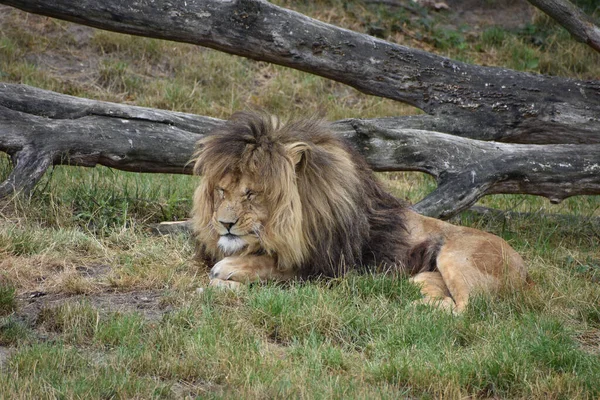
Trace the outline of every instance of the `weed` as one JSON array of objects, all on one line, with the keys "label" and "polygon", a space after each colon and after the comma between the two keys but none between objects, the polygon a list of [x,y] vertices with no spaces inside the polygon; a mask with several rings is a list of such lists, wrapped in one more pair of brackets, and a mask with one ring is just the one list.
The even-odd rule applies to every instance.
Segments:
[{"label": "weed", "polygon": [[114,62],[110,60],[105,60],[102,65],[99,71],[99,84],[108,90],[113,92],[130,94],[134,93],[139,86],[140,82],[140,78],[134,75],[129,71],[127,63],[119,61]]},{"label": "weed", "polygon": [[124,35],[105,31],[95,31],[90,41],[90,45],[98,51],[105,55],[109,55],[114,54],[120,57],[124,55],[129,59],[139,62],[155,63],[161,60],[163,56],[164,48],[163,42],[154,39],[128,35]]},{"label": "weed", "polygon": [[481,36],[481,40],[482,44],[489,46],[499,47],[503,45],[507,37],[507,32],[503,29],[496,26],[489,28],[484,31]]},{"label": "weed", "polygon": [[0,317],[6,316],[11,313],[16,309],[15,288],[12,286],[7,284],[0,281]]},{"label": "weed", "polygon": [[0,346],[13,346],[22,345],[34,340],[35,335],[31,329],[24,323],[13,317],[4,318],[0,317]]},{"label": "weed", "polygon": [[538,68],[539,64],[539,55],[535,49],[522,45],[518,45],[513,47],[511,54],[511,65],[514,69],[530,71],[534,71]]},{"label": "weed", "polygon": [[4,37],[0,37],[0,55],[2,55],[2,58],[10,62],[14,62],[18,58],[19,54],[19,47],[10,38]]}]

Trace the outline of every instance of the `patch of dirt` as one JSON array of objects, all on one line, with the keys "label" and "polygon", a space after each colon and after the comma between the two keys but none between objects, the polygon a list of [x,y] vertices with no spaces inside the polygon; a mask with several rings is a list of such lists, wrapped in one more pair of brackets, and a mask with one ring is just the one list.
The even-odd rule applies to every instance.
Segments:
[{"label": "patch of dirt", "polygon": [[79,266],[75,268],[79,273],[81,275],[86,278],[96,278],[101,277],[107,275],[111,270],[111,266],[104,264],[93,264],[89,265]]},{"label": "patch of dirt", "polygon": [[0,346],[0,371],[2,371],[4,367],[6,362],[10,356],[11,354],[11,349],[8,348],[3,346]]},{"label": "patch of dirt", "polygon": [[583,350],[591,354],[600,355],[600,329],[590,330],[585,332],[580,335],[577,339],[580,343]]},{"label": "patch of dirt", "polygon": [[87,83],[91,84],[97,80],[96,76],[89,72],[98,70],[99,58],[92,55],[94,53],[82,51],[75,53],[67,53],[64,51],[48,51],[43,53],[27,54],[24,58],[30,63],[39,66],[45,70],[50,71],[58,76],[67,76],[70,80],[81,83]]},{"label": "patch of dirt", "polygon": [[138,290],[129,292],[106,292],[94,294],[69,295],[57,293],[30,292],[18,296],[18,310],[15,316],[31,326],[35,326],[38,318],[42,310],[55,308],[68,303],[73,304],[87,302],[102,313],[116,312],[127,313],[131,313],[135,312],[139,313],[149,320],[159,320],[166,313],[171,311],[172,307],[164,305],[162,301],[163,292],[158,290]]}]

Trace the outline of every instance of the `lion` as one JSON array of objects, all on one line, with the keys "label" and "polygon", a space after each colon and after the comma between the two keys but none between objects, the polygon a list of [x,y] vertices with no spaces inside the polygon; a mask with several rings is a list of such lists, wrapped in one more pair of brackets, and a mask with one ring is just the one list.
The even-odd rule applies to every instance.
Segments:
[{"label": "lion", "polygon": [[337,277],[351,271],[387,271],[410,275],[413,282],[419,285],[424,301],[458,313],[464,310],[475,291],[492,292],[508,284],[517,287],[525,282],[527,275],[523,259],[505,240],[492,234],[420,215],[385,190],[360,154],[341,138],[335,135],[325,122],[314,119],[301,120],[285,123],[259,112],[240,112],[199,142],[193,171],[202,178],[194,194],[192,222],[199,258],[210,266],[210,285],[234,288],[255,281],[302,279],[316,276]]}]

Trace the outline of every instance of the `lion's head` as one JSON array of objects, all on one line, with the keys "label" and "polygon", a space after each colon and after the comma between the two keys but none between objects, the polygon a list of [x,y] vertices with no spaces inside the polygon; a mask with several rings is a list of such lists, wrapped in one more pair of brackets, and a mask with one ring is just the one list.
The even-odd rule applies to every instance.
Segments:
[{"label": "lion's head", "polygon": [[[214,261],[230,255],[265,254],[275,257],[279,269],[295,269],[304,274],[321,273],[334,276],[343,268],[362,264],[371,239],[373,221],[382,205],[400,207],[399,203],[380,188],[362,158],[357,156],[320,121],[310,120],[281,124],[273,118],[255,113],[237,113],[222,127],[199,142],[194,171],[203,177],[194,197],[193,218],[194,230],[203,254]],[[394,224],[402,221],[385,221]]]}]

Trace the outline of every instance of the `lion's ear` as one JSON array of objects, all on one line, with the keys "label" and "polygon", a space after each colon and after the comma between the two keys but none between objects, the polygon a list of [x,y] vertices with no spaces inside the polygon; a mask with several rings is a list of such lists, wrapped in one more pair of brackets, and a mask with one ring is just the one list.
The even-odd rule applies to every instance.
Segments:
[{"label": "lion's ear", "polygon": [[296,166],[298,166],[310,148],[308,144],[304,142],[294,142],[286,146],[286,152],[288,156]]}]

